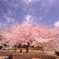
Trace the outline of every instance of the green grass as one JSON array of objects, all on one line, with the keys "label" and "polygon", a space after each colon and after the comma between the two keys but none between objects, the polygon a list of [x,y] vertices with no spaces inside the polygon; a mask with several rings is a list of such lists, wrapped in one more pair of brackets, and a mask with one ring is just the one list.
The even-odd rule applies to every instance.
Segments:
[{"label": "green grass", "polygon": [[32,47],[34,48],[29,48],[29,50],[38,50],[38,47]]}]

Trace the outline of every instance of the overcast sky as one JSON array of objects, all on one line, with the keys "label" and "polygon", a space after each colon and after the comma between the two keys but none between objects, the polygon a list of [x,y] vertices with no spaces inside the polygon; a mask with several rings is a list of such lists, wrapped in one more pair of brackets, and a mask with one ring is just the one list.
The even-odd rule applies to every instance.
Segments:
[{"label": "overcast sky", "polygon": [[59,27],[59,0],[0,0],[0,28],[9,27],[10,25],[11,24],[15,22],[20,23],[18,24],[25,23],[25,24],[29,23],[33,21],[40,23],[45,23],[43,24],[49,25],[49,24],[54,27]]}]

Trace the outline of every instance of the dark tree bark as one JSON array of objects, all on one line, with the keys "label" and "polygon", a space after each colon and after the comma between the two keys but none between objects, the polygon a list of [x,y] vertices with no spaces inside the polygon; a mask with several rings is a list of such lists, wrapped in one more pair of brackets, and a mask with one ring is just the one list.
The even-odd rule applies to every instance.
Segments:
[{"label": "dark tree bark", "polygon": [[17,48],[16,44],[15,47],[15,51],[16,53]]},{"label": "dark tree bark", "polygon": [[29,52],[29,47],[27,45],[26,50],[26,52]]},{"label": "dark tree bark", "polygon": [[20,53],[22,53],[22,47],[20,43],[18,46],[19,50],[20,48]]},{"label": "dark tree bark", "polygon": [[26,47],[26,52],[29,52],[29,47],[30,45],[28,41]]}]

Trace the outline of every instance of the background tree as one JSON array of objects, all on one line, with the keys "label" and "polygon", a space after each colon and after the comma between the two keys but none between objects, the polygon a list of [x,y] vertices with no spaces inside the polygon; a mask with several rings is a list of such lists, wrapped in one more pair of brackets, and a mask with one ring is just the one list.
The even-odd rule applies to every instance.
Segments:
[{"label": "background tree", "polygon": [[[59,47],[59,44],[55,42],[59,42],[58,38],[59,38],[59,28],[52,28],[53,27],[47,26],[47,25],[41,25],[41,24],[36,23],[34,24],[34,23],[28,24],[29,25],[21,24],[20,25],[18,23],[14,24],[10,28],[4,29],[3,35],[5,36],[6,39],[3,40],[2,43],[6,43],[7,42],[8,45],[9,45],[9,48],[12,48],[14,45],[19,45],[19,44],[24,45],[24,44],[27,45],[27,48],[26,51],[28,51],[28,42],[29,42],[30,46],[40,46],[40,45],[43,46],[45,50],[48,50],[49,47],[49,50],[52,50],[52,48],[54,47],[54,50],[58,50],[59,49],[58,47]],[[51,43],[49,43],[51,41]],[[39,43],[37,44],[37,43]],[[57,44],[55,45],[55,44]],[[48,46],[50,46],[48,47]],[[47,47],[46,46],[47,46]],[[51,48],[50,48],[51,47]]]}]

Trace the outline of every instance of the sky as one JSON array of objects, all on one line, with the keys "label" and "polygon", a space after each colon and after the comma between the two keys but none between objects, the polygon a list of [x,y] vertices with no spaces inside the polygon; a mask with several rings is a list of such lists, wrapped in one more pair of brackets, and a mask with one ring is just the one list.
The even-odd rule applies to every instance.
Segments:
[{"label": "sky", "polygon": [[40,23],[46,24],[47,25],[51,25],[53,27],[59,27],[59,0],[0,0],[0,28],[3,28],[8,27],[12,24],[15,23],[19,23],[19,24],[23,23],[26,24],[30,23],[34,21]]}]

